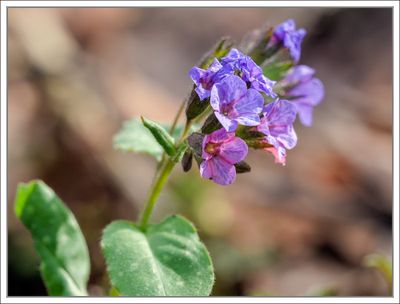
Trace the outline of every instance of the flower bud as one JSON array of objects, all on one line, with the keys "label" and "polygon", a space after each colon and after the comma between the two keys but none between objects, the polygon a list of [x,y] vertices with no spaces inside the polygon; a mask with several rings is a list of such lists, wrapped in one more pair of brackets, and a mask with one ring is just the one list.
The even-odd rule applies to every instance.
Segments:
[{"label": "flower bud", "polygon": [[251,169],[250,165],[245,162],[246,161],[242,161],[240,162],[239,162],[234,165],[236,170],[236,173],[240,174],[242,173],[246,173],[251,171]]},{"label": "flower bud", "polygon": [[194,153],[195,156],[201,157],[202,151],[202,146],[204,138],[205,135],[197,132],[194,132],[189,136],[187,140],[190,147]]},{"label": "flower bud", "polygon": [[192,90],[188,99],[186,110],[186,114],[187,120],[191,120],[195,118],[205,111],[206,109],[209,105],[209,99],[203,100],[201,101],[198,95],[195,90],[195,85]]},{"label": "flower bud", "polygon": [[191,167],[192,167],[193,153],[189,148],[184,154],[181,163],[182,167],[184,172],[186,172],[190,171]]},{"label": "flower bud", "polygon": [[221,128],[222,128],[222,126],[221,124],[214,114],[215,113],[213,113],[209,115],[205,121],[201,129],[202,133],[205,134],[209,134]]},{"label": "flower bud", "polygon": [[174,156],[176,152],[175,144],[174,139],[164,128],[157,123],[151,120],[141,117],[142,122],[145,127],[150,131],[156,140],[161,146],[164,150],[169,156]]},{"label": "flower bud", "polygon": [[246,141],[247,140],[261,139],[265,137],[265,135],[257,130],[255,127],[251,127],[240,125],[239,125],[236,131],[236,135]]},{"label": "flower bud", "polygon": [[223,57],[228,54],[229,50],[233,47],[233,42],[230,37],[222,37],[213,47],[213,48],[204,55],[200,62],[199,67],[205,69],[209,67],[215,58],[219,59]]},{"label": "flower bud", "polygon": [[264,27],[263,29],[257,30],[252,33],[242,41],[241,45],[247,48],[244,50],[247,51],[248,55],[259,65],[267,59],[267,58],[272,56],[276,51],[270,52],[273,50],[267,48],[269,42],[272,36],[273,31],[273,27]]},{"label": "flower bud", "polygon": [[257,150],[262,149],[264,149],[274,147],[263,138],[257,138],[255,139],[246,139],[245,141],[248,146],[252,148]]},{"label": "flower bud", "polygon": [[262,133],[257,130],[257,128],[253,127],[239,126],[236,131],[236,136],[237,136],[244,140],[248,146],[254,149],[263,149],[272,147],[272,145],[265,140],[265,134]]}]

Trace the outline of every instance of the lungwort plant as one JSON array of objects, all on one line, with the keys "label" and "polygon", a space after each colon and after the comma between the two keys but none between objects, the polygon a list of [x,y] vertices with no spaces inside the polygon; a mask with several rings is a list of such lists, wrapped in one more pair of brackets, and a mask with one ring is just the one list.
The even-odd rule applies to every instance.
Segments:
[{"label": "lungwort plant", "polygon": [[[296,147],[297,137],[293,125],[297,116],[305,126],[311,126],[313,108],[322,101],[324,93],[323,85],[315,76],[315,71],[310,67],[297,64],[300,58],[302,41],[306,33],[304,29],[296,29],[294,20],[289,20],[273,28],[265,28],[249,35],[241,44],[235,47],[232,41],[226,38],[220,40],[188,74],[195,84],[186,101],[180,108],[172,124],[168,126],[143,117],[126,122],[113,140],[115,148],[122,151],[146,153],[154,157],[158,162],[157,171],[140,217],[136,222],[114,221],[106,227],[102,235],[101,244],[111,285],[112,295],[135,296],[206,296],[211,293],[214,281],[214,273],[210,256],[192,224],[182,216],[176,215],[170,216],[160,223],[149,223],[153,209],[174,167],[180,162],[185,172],[191,170],[193,161],[198,165],[200,174],[204,178],[221,185],[231,185],[239,173],[250,172],[250,165],[244,161],[250,149],[261,149],[272,155],[277,163],[285,165],[287,151]],[[40,270],[49,294],[59,296],[87,296],[87,285],[90,269],[88,250],[80,228],[73,215],[52,190],[40,180],[18,186],[15,207],[16,215],[31,232],[37,252],[41,259]],[[186,120],[184,125],[178,125],[179,118],[185,110]]]}]

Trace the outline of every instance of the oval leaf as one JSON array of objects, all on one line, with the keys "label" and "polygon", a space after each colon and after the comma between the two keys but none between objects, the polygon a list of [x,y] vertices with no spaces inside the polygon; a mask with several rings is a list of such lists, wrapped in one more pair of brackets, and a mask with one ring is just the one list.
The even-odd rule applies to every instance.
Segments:
[{"label": "oval leaf", "polygon": [[193,225],[185,219],[179,216],[171,216],[159,224],[149,226],[145,232],[141,231],[135,224],[127,221],[116,221],[110,224],[104,231],[101,245],[106,261],[112,285],[116,287],[122,295],[129,296],[209,296],[214,280],[213,268],[210,257],[205,247],[200,240]]},{"label": "oval leaf", "polygon": [[89,256],[87,246],[78,224],[75,218],[71,212],[48,186],[43,181],[33,181],[27,184],[19,184],[17,191],[15,205],[15,212],[17,216],[30,231],[34,240],[35,248],[41,259],[41,264],[40,268],[42,276],[49,294],[53,296],[80,296],[87,295],[86,289],[90,268]]},{"label": "oval leaf", "polygon": [[127,152],[132,152],[145,153],[154,156],[157,160],[161,159],[163,153],[163,149],[157,142],[151,133],[141,122],[135,119],[128,121],[124,122],[122,128],[114,137],[114,147],[119,150]]}]

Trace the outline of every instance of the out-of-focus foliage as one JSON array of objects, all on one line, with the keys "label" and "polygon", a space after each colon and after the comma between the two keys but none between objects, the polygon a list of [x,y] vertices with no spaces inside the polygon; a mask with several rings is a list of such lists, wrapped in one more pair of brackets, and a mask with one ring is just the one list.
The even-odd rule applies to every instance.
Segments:
[{"label": "out-of-focus foliage", "polygon": [[[156,158],[156,160],[161,160],[162,154],[168,150],[172,155],[176,152],[173,146],[173,140],[178,138],[183,129],[183,125],[177,125],[171,137],[166,131],[170,128],[168,125],[162,126],[158,125],[158,130],[155,129],[154,123],[149,120],[146,120],[147,127],[137,119],[132,119],[132,120],[124,122],[122,128],[114,137],[114,147],[118,150],[126,152],[135,152],[148,154]],[[161,141],[166,145],[166,149],[165,149],[160,141]],[[155,130],[155,131],[156,135],[150,130]],[[159,135],[158,139],[155,137]]]},{"label": "out-of-focus foliage", "polygon": [[370,267],[375,268],[381,273],[388,285],[389,293],[392,294],[393,276],[392,269],[392,265],[391,261],[389,261],[387,257],[381,254],[379,254],[373,253],[375,254],[370,254],[365,257],[363,261],[363,263],[366,267]]},{"label": "out-of-focus foliage", "polygon": [[294,64],[290,61],[285,61],[281,62],[277,62],[269,65],[263,68],[263,72],[265,76],[272,80],[279,80],[283,78],[283,77],[287,72],[293,65]]},{"label": "out-of-focus foliage", "polygon": [[152,155],[158,160],[160,160],[164,151],[163,149],[148,129],[137,119],[133,119],[124,123],[122,128],[119,132],[114,138],[114,147],[119,150],[130,152],[146,153]]}]

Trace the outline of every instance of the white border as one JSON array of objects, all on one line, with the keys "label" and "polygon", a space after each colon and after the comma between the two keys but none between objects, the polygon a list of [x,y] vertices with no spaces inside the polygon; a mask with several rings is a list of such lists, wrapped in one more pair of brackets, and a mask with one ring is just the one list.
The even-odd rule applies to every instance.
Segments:
[{"label": "white border", "polygon": [[395,1],[322,1],[251,1],[167,1],[162,1],[1,1],[4,6],[19,7],[75,7],[79,6],[98,7],[335,7],[387,7],[398,6]]},{"label": "white border", "polygon": [[[399,3],[394,1],[280,1],[165,1],[27,1],[1,1],[1,8],[1,136],[1,224],[1,294],[0,303],[69,303],[73,302],[86,303],[130,303],[134,302],[143,303],[185,303],[189,302],[196,303],[315,303],[400,303],[399,292],[399,155],[399,41]],[[7,228],[6,224],[7,206],[7,93],[7,65],[6,50],[7,30],[6,17],[7,7],[25,7],[23,6],[36,7],[86,6],[91,7],[155,7],[159,6],[168,7],[291,7],[310,7],[314,6],[323,7],[393,7],[393,33],[394,37],[393,44],[394,63],[393,114],[393,166],[394,170],[393,175],[394,188],[393,203],[393,275],[394,297],[263,297],[221,297],[199,298],[156,298],[129,298],[89,297],[76,298],[60,297],[7,297],[6,282],[7,257],[6,252]]]}]

